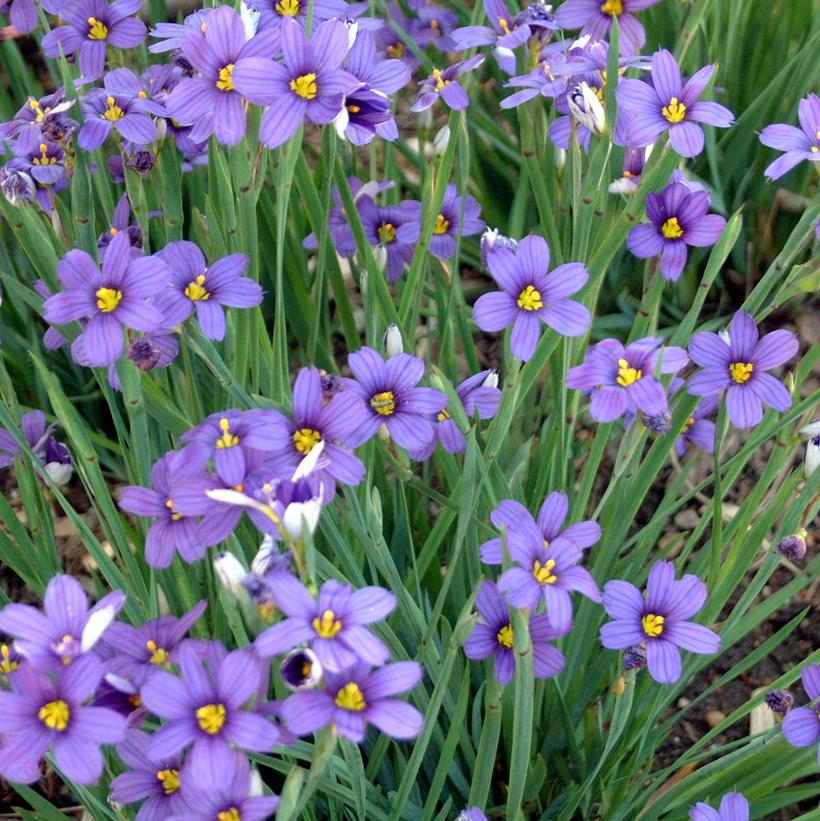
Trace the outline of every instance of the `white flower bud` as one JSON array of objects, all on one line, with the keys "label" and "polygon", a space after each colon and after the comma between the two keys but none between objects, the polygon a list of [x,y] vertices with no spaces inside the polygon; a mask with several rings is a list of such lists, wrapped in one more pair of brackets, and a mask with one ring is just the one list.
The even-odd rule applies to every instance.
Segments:
[{"label": "white flower bud", "polygon": [[235,556],[231,552],[224,551],[219,553],[214,557],[213,562],[214,569],[223,586],[235,596],[244,595],[244,589],[241,584],[243,579],[248,575],[246,570]]},{"label": "white flower bud", "polygon": [[806,478],[810,478],[820,463],[820,434],[808,440],[806,447],[804,462],[804,469]]},{"label": "white flower bud", "polygon": [[433,143],[434,152],[436,156],[442,156],[446,151],[450,140],[451,132],[449,126],[447,124],[439,130],[435,136]]},{"label": "white flower bud", "polygon": [[812,438],[820,436],[820,420],[816,420],[800,429],[800,436],[807,438]]},{"label": "white flower bud", "polygon": [[343,105],[337,116],[336,116],[332,122],[338,137],[343,140],[347,140],[346,130],[349,123],[349,113],[346,105]]},{"label": "white flower bud", "polygon": [[482,387],[496,388],[498,387],[499,381],[498,370],[492,369],[482,382]]},{"label": "white flower bud", "polygon": [[256,34],[260,17],[260,11],[250,9],[244,2],[240,6],[240,15],[244,28],[246,41],[250,40]]},{"label": "white flower bud", "polygon": [[586,82],[582,82],[570,90],[567,96],[567,102],[570,112],[578,121],[593,133],[599,136],[604,133],[606,126],[606,118],[604,109],[594,90]]},{"label": "white flower bud", "polygon": [[49,462],[44,468],[47,474],[58,487],[64,487],[70,480],[73,474],[73,465],[59,462]]},{"label": "white flower bud", "polygon": [[322,508],[322,502],[320,497],[316,497],[306,502],[292,503],[286,507],[282,521],[283,526],[294,541],[301,539],[305,527],[312,534],[317,528]]},{"label": "white flower bud", "polygon": [[396,324],[390,324],[387,329],[384,336],[384,345],[387,356],[391,357],[403,351],[403,341],[401,332]]},{"label": "white flower bud", "polygon": [[557,146],[554,146],[555,156],[555,163],[556,167],[559,171],[565,167],[566,161],[566,150],[563,149]]}]

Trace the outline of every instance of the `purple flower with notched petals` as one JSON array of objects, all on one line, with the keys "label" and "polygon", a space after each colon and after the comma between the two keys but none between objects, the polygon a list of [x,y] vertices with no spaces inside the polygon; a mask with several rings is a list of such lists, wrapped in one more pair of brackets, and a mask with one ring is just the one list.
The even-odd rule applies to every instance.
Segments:
[{"label": "purple flower with notched petals", "polygon": [[[505,685],[512,679],[516,665],[514,650],[514,630],[507,602],[493,581],[484,581],[476,599],[476,608],[484,621],[476,624],[470,636],[463,644],[465,655],[470,659],[481,660],[495,656],[495,671],[500,684]],[[558,630],[550,625],[547,615],[530,617],[529,630],[533,647],[535,678],[550,678],[556,675],[563,669],[565,661],[563,654],[549,642],[565,635],[568,629]]]},{"label": "purple flower with notched petals", "polygon": [[765,372],[785,363],[797,354],[799,347],[798,341],[794,334],[780,328],[760,338],[757,326],[752,316],[744,311],[738,311],[732,319],[728,342],[716,333],[701,332],[694,335],[689,345],[689,353],[695,363],[704,368],[689,378],[687,389],[692,395],[712,397],[726,392],[727,410],[732,423],[740,429],[755,427],[762,420],[764,404],[784,413],[792,406],[792,399],[787,389],[773,376]]},{"label": "purple flower with notched petals", "polygon": [[21,666],[11,678],[11,691],[0,691],[0,713],[3,717],[4,744],[0,752],[0,772],[11,781],[33,783],[40,778],[39,763],[48,750],[53,750],[57,766],[68,779],[80,784],[92,784],[103,774],[104,762],[99,746],[119,742],[126,734],[126,720],[111,709],[84,705],[93,695],[102,677],[102,662],[94,655],[85,655],[69,666],[62,668],[53,682],[50,677],[27,664]]},{"label": "purple flower with notched petals", "polygon": [[159,41],[148,46],[148,51],[152,53],[160,53],[180,50],[189,34],[195,31],[203,31],[202,27],[206,20],[207,16],[213,9],[207,8],[197,10],[186,16],[182,23],[159,22],[150,30],[149,35]]},{"label": "purple flower with notched petals", "polygon": [[89,319],[72,347],[73,354],[79,341],[84,363],[95,367],[106,367],[116,362],[122,354],[124,343],[123,326],[145,332],[152,332],[162,324],[162,313],[146,301],[165,287],[169,274],[166,264],[156,256],[133,258],[127,233],[119,233],[109,244],[100,271],[91,256],[80,250],[71,250],[63,258],[58,267],[59,278],[64,290],[45,300],[43,315],[48,323],[65,324],[85,318]]},{"label": "purple flower with notched petals", "polygon": [[689,810],[689,820],[694,821],[749,821],[750,815],[750,806],[748,801],[741,793],[731,792],[723,796],[718,810],[703,802],[699,802]]},{"label": "purple flower with notched petals", "polygon": [[[280,27],[286,20],[293,20],[305,27],[310,3],[305,0],[252,0],[248,4],[248,8],[259,12],[259,26],[260,30]],[[313,24],[334,18],[345,18],[349,12],[350,7],[345,0],[314,0],[313,9]]]},{"label": "purple flower with notched petals", "polygon": [[147,32],[144,23],[135,17],[142,7],[142,0],[116,0],[111,4],[103,0],[79,0],[74,3],[60,5],[59,14],[66,23],[45,35],[41,44],[47,56],[57,58],[63,53],[67,55],[79,52],[80,84],[92,82],[104,74],[107,45],[125,49],[135,47],[145,40]]},{"label": "purple flower with notched petals", "polygon": [[[715,423],[706,418],[714,412],[719,403],[718,397],[709,397],[701,400],[692,412],[691,416],[686,421],[683,429],[675,445],[677,454],[682,457],[686,452],[690,443],[710,453],[714,453],[715,433]],[[675,395],[685,386],[682,378],[676,377],[671,384],[669,392],[670,398]]]},{"label": "purple flower with notched petals", "polygon": [[413,39],[423,48],[432,43],[440,51],[445,52],[454,50],[455,45],[450,34],[459,21],[458,17],[454,11],[437,3],[424,0],[412,0],[409,4],[417,13],[417,26],[413,33]]},{"label": "purple flower with notched petals", "polygon": [[630,251],[639,258],[649,258],[661,255],[660,270],[665,280],[676,281],[681,276],[687,261],[687,246],[708,247],[716,243],[726,227],[726,221],[722,216],[707,213],[710,206],[710,197],[707,191],[692,191],[682,182],[672,182],[659,193],[649,193],[647,203],[647,214],[651,223],[634,226],[630,231],[627,243]]},{"label": "purple flower with notched petals", "polygon": [[660,373],[675,373],[689,361],[684,349],[672,346],[661,349],[663,337],[648,337],[629,343],[626,347],[616,339],[605,339],[590,348],[583,363],[569,370],[567,377],[567,386],[591,394],[590,414],[597,422],[611,422],[629,412],[640,412],[649,417],[660,417],[669,410],[664,385],[653,375],[660,361]]},{"label": "purple flower with notched petals", "polygon": [[798,104],[798,114],[800,128],[787,124],[780,123],[767,126],[760,134],[760,143],[787,153],[774,161],[763,172],[770,180],[776,180],[783,176],[802,161],[820,162],[820,96],[812,92]]},{"label": "purple flower with notched petals", "polygon": [[385,361],[379,352],[364,346],[360,351],[349,354],[348,363],[355,378],[345,380],[347,389],[353,391],[365,401],[366,415],[358,430],[347,439],[351,447],[359,447],[375,435],[383,424],[397,444],[409,450],[416,450],[425,446],[434,437],[434,427],[428,416],[439,413],[446,406],[447,396],[442,391],[417,386],[424,373],[424,361],[405,353],[396,354]]},{"label": "purple flower with notched petals", "polygon": [[368,241],[375,247],[378,256],[384,255],[388,280],[392,282],[400,278],[404,272],[405,265],[409,264],[412,259],[418,234],[421,228],[421,204],[414,200],[404,200],[396,205],[378,206],[369,195],[360,195],[356,201],[357,206]]},{"label": "purple flower with notched petals", "polygon": [[150,736],[138,730],[131,730],[122,742],[117,745],[117,754],[130,769],[115,778],[111,784],[112,800],[123,805],[144,802],[136,816],[136,821],[148,821],[165,818],[189,809],[181,791],[181,759],[177,754],[161,760],[153,760],[148,754]]},{"label": "purple flower with notched petals", "polygon": [[77,138],[78,145],[86,151],[93,151],[102,146],[113,130],[117,131],[123,138],[137,145],[149,145],[157,139],[157,127],[151,116],[150,104],[139,95],[139,90],[130,89],[126,91],[113,88],[115,81],[113,72],[105,76],[104,89],[92,89],[80,100],[84,121]]},{"label": "purple flower with notched petals", "polygon": [[[52,123],[62,118],[66,112],[73,106],[75,100],[65,100],[65,89],[61,87],[54,92],[39,99],[29,96],[24,104],[17,112],[11,120],[0,125],[0,138],[8,138],[16,136],[23,131],[33,127],[38,134],[49,130]],[[76,128],[77,123],[65,117],[66,121]]]},{"label": "purple flower with notched petals", "polygon": [[725,107],[713,101],[698,101],[699,97],[717,69],[717,65],[710,65],[701,69],[684,84],[679,67],[672,54],[666,50],[660,50],[651,57],[651,80],[626,79],[621,81],[616,92],[619,109],[634,115],[626,127],[626,138],[629,146],[650,146],[668,129],[671,146],[680,156],[688,158],[697,156],[703,149],[705,139],[701,123],[723,128],[731,126],[735,116]]},{"label": "purple flower with notched petals", "polygon": [[558,25],[565,29],[582,28],[581,35],[587,35],[593,40],[601,40],[609,34],[613,24],[613,20],[617,18],[619,26],[621,51],[625,54],[634,54],[642,48],[646,40],[645,30],[634,13],[656,5],[661,0],[606,0],[602,3],[598,0],[569,0],[556,11],[555,19]]},{"label": "purple flower with notched petals", "polygon": [[455,29],[450,35],[455,45],[455,50],[461,51],[480,46],[491,45],[510,50],[520,47],[528,41],[532,32],[526,22],[517,23],[516,19],[510,12],[503,0],[484,0],[484,10],[490,26],[466,26]]},{"label": "purple flower with notched petals", "polygon": [[[809,705],[791,709],[783,720],[783,731],[787,740],[791,745],[799,748],[811,746],[820,740],[820,664],[815,663],[807,666],[803,669],[801,676],[803,686],[809,698]],[[818,762],[820,762],[820,747],[818,747]]]},{"label": "purple flower with notched petals", "polygon": [[[601,527],[593,520],[585,520],[563,527],[569,512],[569,501],[566,493],[555,491],[547,495],[541,506],[536,520],[522,504],[514,500],[503,500],[491,514],[491,520],[497,528],[507,528],[507,539],[519,540],[529,538],[537,541],[541,538],[547,546],[557,542],[563,545],[567,543],[580,550],[588,549],[601,539]],[[500,566],[503,562],[503,548],[501,538],[496,538],[483,543],[480,548],[482,562]]]},{"label": "purple flower with notched petals", "polygon": [[291,138],[306,119],[318,125],[330,123],[342,109],[345,95],[360,84],[357,79],[340,68],[349,48],[348,28],[338,20],[328,20],[318,25],[310,39],[300,24],[291,19],[283,21],[279,27],[285,65],[257,59],[237,66],[233,76],[237,89],[251,102],[268,107],[263,116],[260,127],[260,141],[271,148],[276,148]]},{"label": "purple flower with notched petals", "polygon": [[[20,422],[20,428],[28,444],[38,459],[43,460],[46,456],[46,448],[58,423],[56,421],[47,427],[45,413],[36,409],[23,415]],[[13,434],[4,428],[0,428],[0,468],[13,466],[16,458],[22,457],[22,450],[17,440]]]},{"label": "purple flower with notched petals", "polygon": [[485,60],[484,55],[478,54],[464,61],[456,63],[443,70],[435,68],[430,76],[421,83],[418,95],[410,110],[414,112],[421,112],[431,107],[440,97],[450,109],[458,111],[466,109],[469,104],[469,96],[458,80],[462,75],[479,67]]},{"label": "purple flower with notched petals", "polygon": [[167,264],[171,273],[169,289],[162,294],[162,307],[165,325],[175,326],[185,322],[195,310],[202,330],[207,337],[219,341],[223,339],[226,331],[226,322],[223,307],[251,308],[261,304],[263,294],[261,286],[250,278],[243,276],[249,264],[248,256],[241,254],[230,254],[208,265],[203,253],[195,243],[188,241],[177,241],[167,245],[158,254]]},{"label": "purple flower with notched petals", "polygon": [[657,561],[650,571],[645,596],[630,582],[622,580],[609,581],[604,588],[603,603],[607,614],[616,620],[602,625],[600,635],[603,646],[610,649],[623,649],[642,644],[646,646],[648,668],[651,676],[658,682],[672,684],[680,679],[682,672],[681,648],[697,654],[716,654],[720,645],[720,638],[713,630],[688,620],[704,606],[707,596],[707,586],[695,575],[689,574],[675,581],[675,567],[671,561]]},{"label": "purple flower with notched petals", "polygon": [[474,305],[474,317],[477,324],[484,331],[499,331],[512,324],[511,346],[513,354],[522,361],[530,359],[535,352],[543,322],[561,335],[578,336],[586,333],[591,324],[591,315],[586,307],[568,297],[582,289],[588,280],[587,270],[582,263],[567,263],[549,272],[550,250],[545,240],[538,236],[527,236],[521,240],[515,250],[500,248],[488,256],[488,266],[491,274],[503,290],[482,295]]},{"label": "purple flower with notched petals", "polygon": [[255,641],[254,648],[264,658],[282,654],[299,644],[306,643],[315,654],[326,671],[338,673],[361,661],[373,666],[383,665],[390,657],[389,649],[365,626],[384,619],[395,609],[396,599],[393,594],[379,587],[371,586],[355,590],[351,586],[332,579],[323,584],[316,600],[299,580],[287,573],[275,573],[268,577],[267,583],[281,609],[289,617],[264,631]]},{"label": "purple flower with notched petals", "polygon": [[418,66],[420,62],[399,36],[396,29],[400,30],[415,41],[421,49],[426,47],[427,42],[422,42],[426,38],[419,36],[420,24],[419,19],[406,17],[398,3],[390,2],[387,6],[387,15],[393,25],[384,25],[373,33],[379,51],[388,57],[402,61],[413,72]]},{"label": "purple flower with notched petals", "polygon": [[567,632],[572,626],[572,605],[570,593],[576,591],[596,602],[601,602],[601,594],[595,581],[589,571],[579,565],[583,555],[582,551],[569,541],[557,539],[548,544],[537,530],[532,533],[528,527],[526,532],[518,531],[519,538],[512,538],[513,531],[508,532],[508,547],[514,566],[505,571],[498,580],[498,587],[505,595],[510,604],[519,609],[536,610],[542,598],[546,603],[549,624],[557,630]]},{"label": "purple flower with notched petals", "polygon": [[220,789],[230,783],[231,746],[255,752],[269,752],[278,741],[280,733],[275,724],[256,712],[250,705],[256,698],[263,675],[261,662],[252,650],[242,649],[224,655],[212,653],[207,670],[196,651],[188,644],[179,648],[178,662],[182,678],[165,671],[155,672],[142,687],[141,694],[146,708],[167,721],[153,734],[148,750],[150,758],[167,759],[193,744],[186,760],[202,781]]},{"label": "purple flower with notched petals", "polygon": [[412,690],[422,679],[422,667],[416,662],[406,661],[388,664],[372,672],[368,672],[368,666],[360,663],[345,673],[327,673],[323,690],[302,690],[291,695],[281,706],[281,713],[289,730],[298,735],[307,735],[331,723],[335,724],[338,734],[359,744],[364,740],[367,724],[373,724],[384,734],[400,740],[415,738],[421,731],[424,718],[415,707],[391,697]]},{"label": "purple flower with notched petals", "polygon": [[23,131],[18,137],[13,146],[15,157],[8,164],[8,168],[25,174],[33,181],[38,201],[43,211],[51,211],[55,206],[55,195],[67,187],[69,181],[65,163],[66,156],[62,146],[47,139],[35,129],[31,128]]},{"label": "purple flower with notched petals", "polygon": [[112,591],[89,609],[86,593],[76,579],[67,575],[59,575],[50,580],[43,599],[43,612],[32,606],[11,602],[0,613],[0,630],[14,638],[15,649],[24,655],[31,666],[41,671],[50,672],[67,666],[91,650],[123,607],[126,597],[122,591]]}]

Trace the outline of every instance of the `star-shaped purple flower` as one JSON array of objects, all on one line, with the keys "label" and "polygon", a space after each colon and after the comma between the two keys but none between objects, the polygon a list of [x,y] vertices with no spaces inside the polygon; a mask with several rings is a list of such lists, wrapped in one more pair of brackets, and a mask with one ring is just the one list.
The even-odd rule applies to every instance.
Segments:
[{"label": "star-shaped purple flower", "polygon": [[509,50],[517,48],[526,43],[532,33],[529,25],[525,22],[517,23],[515,17],[509,10],[503,0],[484,0],[484,10],[490,26],[466,26],[455,29],[450,35],[455,45],[455,50],[462,51],[479,46],[492,45]]},{"label": "star-shaped purple flower", "polygon": [[760,141],[765,145],[787,153],[771,163],[764,172],[769,179],[776,180],[783,176],[802,161],[816,162],[820,161],[820,96],[813,92],[799,102],[798,117],[800,128],[787,124],[780,123],[767,126],[760,134]]},{"label": "star-shaped purple flower", "polygon": [[[809,705],[791,709],[783,720],[783,732],[788,742],[795,747],[808,747],[820,741],[820,664],[814,663],[805,667],[801,675],[803,686],[809,698]],[[818,747],[818,762],[820,762],[820,747]]]},{"label": "star-shaped purple flower", "polygon": [[555,20],[561,28],[569,29],[582,28],[581,35],[587,35],[593,40],[600,40],[608,36],[613,24],[613,20],[617,18],[620,31],[620,44],[623,54],[634,54],[642,48],[646,40],[645,29],[634,13],[656,5],[661,0],[583,0],[567,0],[558,10],[555,15]]},{"label": "star-shaped purple flower", "polygon": [[750,815],[750,806],[748,801],[741,793],[731,792],[723,796],[718,810],[703,802],[699,802],[689,810],[689,821],[749,821]]},{"label": "star-shaped purple flower", "polygon": [[440,97],[450,109],[458,111],[466,109],[469,105],[469,97],[466,91],[459,82],[459,78],[466,73],[479,67],[485,60],[484,55],[478,54],[465,60],[454,64],[444,69],[434,69],[432,74],[420,84],[419,93],[410,110],[414,112],[421,112],[431,107]]},{"label": "star-shaped purple flower", "polygon": [[781,365],[794,357],[800,347],[794,334],[783,329],[778,329],[760,338],[757,326],[752,316],[744,311],[738,311],[732,319],[728,342],[716,333],[701,332],[694,335],[688,348],[693,361],[704,368],[689,378],[687,389],[693,395],[710,397],[721,394],[725,391],[728,414],[733,424],[740,429],[754,427],[762,421],[764,404],[784,413],[792,406],[792,398],[783,384],[766,371]]}]

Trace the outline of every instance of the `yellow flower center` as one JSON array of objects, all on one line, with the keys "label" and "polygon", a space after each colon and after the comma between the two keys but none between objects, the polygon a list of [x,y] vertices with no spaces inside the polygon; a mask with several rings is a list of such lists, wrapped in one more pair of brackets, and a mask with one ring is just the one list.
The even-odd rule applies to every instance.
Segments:
[{"label": "yellow flower center", "polygon": [[230,420],[224,417],[219,420],[219,426],[222,433],[221,437],[216,441],[216,448],[221,449],[233,447],[239,445],[239,437],[230,433]]},{"label": "yellow flower center", "polygon": [[48,147],[44,142],[39,145],[40,156],[32,159],[33,164],[38,165],[47,165],[56,164],[57,160],[56,157],[48,157]]},{"label": "yellow flower center", "polygon": [[678,221],[677,217],[671,217],[662,224],[661,230],[664,236],[669,239],[677,239],[683,236],[684,232]]},{"label": "yellow flower center", "polygon": [[43,705],[38,712],[39,719],[45,724],[47,728],[56,730],[60,732],[65,731],[68,725],[70,717],[70,709],[68,704],[62,700],[56,700]]},{"label": "yellow flower center", "polygon": [[509,22],[504,18],[499,18],[498,23],[499,27],[506,33],[510,32]]},{"label": "yellow flower center", "polygon": [[234,68],[234,64],[232,63],[225,66],[219,70],[218,77],[216,84],[216,88],[223,91],[231,91],[236,89],[232,79]]},{"label": "yellow flower center", "polygon": [[556,564],[555,559],[549,559],[542,565],[537,559],[533,566],[533,575],[540,584],[555,584],[559,578],[552,572]]},{"label": "yellow flower center", "polygon": [[175,511],[173,499],[167,498],[165,505],[172,513],[172,520],[177,521],[183,518],[183,515]]},{"label": "yellow flower center", "polygon": [[641,379],[643,375],[642,370],[630,367],[626,359],[618,359],[618,374],[616,380],[617,384],[623,387],[628,387]]},{"label": "yellow flower center", "polygon": [[650,637],[659,637],[663,632],[663,626],[665,622],[665,616],[649,613],[642,618],[642,626],[646,635]]},{"label": "yellow flower center", "polygon": [[437,419],[439,422],[443,422],[451,418],[451,415],[448,410],[445,408],[437,414]]},{"label": "yellow flower center", "polygon": [[394,242],[396,238],[396,227],[391,223],[385,223],[379,227],[378,232],[379,239],[382,243],[389,244]]},{"label": "yellow flower center", "polygon": [[497,636],[498,643],[504,647],[511,649],[514,643],[514,635],[512,625],[509,624],[504,626],[498,631]]},{"label": "yellow flower center", "polygon": [[729,368],[733,381],[739,384],[744,384],[750,379],[754,370],[754,366],[753,363],[738,362],[730,364]]},{"label": "yellow flower center", "polygon": [[171,795],[179,789],[180,783],[179,771],[175,769],[165,769],[156,773],[156,777],[162,784],[165,795]]},{"label": "yellow flower center", "polygon": [[152,654],[149,659],[150,663],[158,665],[165,664],[168,659],[168,651],[158,646],[156,642],[152,640],[148,640],[146,643],[146,647]]},{"label": "yellow flower center", "polygon": [[122,292],[116,289],[107,287],[102,287],[95,292],[96,304],[100,311],[107,313],[114,311],[119,305],[123,298]]},{"label": "yellow flower center", "polygon": [[311,662],[305,661],[302,665],[301,670],[301,674],[304,679],[308,679],[312,672],[313,666]]},{"label": "yellow flower center", "polygon": [[218,821],[241,821],[241,815],[239,809],[234,806],[229,809],[218,813],[217,817]]},{"label": "yellow flower center", "polygon": [[208,300],[212,294],[204,287],[205,279],[205,274],[200,274],[196,279],[190,282],[186,287],[184,291],[185,296],[186,296],[193,301],[201,301]]},{"label": "yellow flower center", "polygon": [[532,285],[528,285],[519,295],[517,301],[517,305],[525,311],[534,311],[544,307],[541,293]]},{"label": "yellow flower center", "polygon": [[363,711],[367,705],[360,687],[354,682],[350,682],[338,691],[335,700],[336,705],[343,709],[350,711],[359,712]]},{"label": "yellow flower center", "polygon": [[46,114],[50,109],[44,111],[39,101],[34,99],[30,99],[29,104],[31,109],[35,112],[35,116],[36,122],[43,122],[45,118]]},{"label": "yellow flower center", "polygon": [[443,214],[438,214],[433,230],[433,233],[439,235],[446,233],[450,227],[450,223]]},{"label": "yellow flower center", "polygon": [[322,440],[322,436],[320,432],[314,429],[308,428],[303,428],[294,432],[292,439],[296,449],[301,453],[306,455],[310,453],[315,446]]},{"label": "yellow flower center", "polygon": [[388,416],[394,414],[396,409],[396,402],[395,397],[392,391],[384,391],[373,396],[370,401],[371,408],[379,415]]},{"label": "yellow flower center", "polygon": [[620,16],[624,11],[622,0],[607,0],[600,6],[600,10],[604,13],[614,16]]},{"label": "yellow flower center", "polygon": [[298,15],[300,10],[300,4],[299,0],[281,0],[274,6],[275,10],[280,16],[289,17],[294,17]]},{"label": "yellow flower center", "polygon": [[441,91],[445,86],[451,82],[451,81],[443,78],[443,72],[439,69],[433,69],[433,76],[435,77],[436,83],[435,87],[437,91]]},{"label": "yellow flower center", "polygon": [[102,113],[102,118],[106,119],[112,122],[115,122],[121,119],[125,116],[124,110],[117,104],[116,99],[112,96],[108,96],[106,100],[107,109]]},{"label": "yellow flower center", "polygon": [[331,610],[325,610],[320,618],[314,618],[312,622],[312,626],[320,638],[334,638],[342,629],[342,622],[337,618],[335,613]]},{"label": "yellow flower center", "polygon": [[694,417],[689,417],[686,422],[681,433],[686,434],[695,422]]},{"label": "yellow flower center", "polygon": [[227,712],[225,706],[219,702],[215,704],[207,704],[197,709],[195,714],[200,728],[206,733],[210,735],[215,735],[219,733],[225,725],[227,717]]},{"label": "yellow flower center", "polygon": [[672,97],[669,105],[663,108],[662,113],[669,122],[674,124],[682,122],[685,118],[686,112],[686,105],[679,101],[677,97]]},{"label": "yellow flower center", "polygon": [[8,674],[19,668],[19,662],[11,659],[11,648],[6,644],[2,644],[0,647],[0,673]]},{"label": "yellow flower center", "polygon": [[386,51],[389,57],[396,58],[400,58],[404,56],[406,49],[405,44],[399,41],[399,42],[387,46]]},{"label": "yellow flower center", "polygon": [[348,111],[352,114],[356,114],[360,112],[362,108],[358,105],[354,104],[349,104],[347,107]]},{"label": "yellow flower center", "polygon": [[109,33],[109,29],[102,21],[98,20],[94,17],[89,17],[87,21],[90,27],[87,37],[91,40],[105,40]]},{"label": "yellow flower center", "polygon": [[299,96],[307,100],[314,100],[318,95],[318,87],[316,81],[316,74],[311,72],[300,76],[290,81],[289,85],[292,91]]}]

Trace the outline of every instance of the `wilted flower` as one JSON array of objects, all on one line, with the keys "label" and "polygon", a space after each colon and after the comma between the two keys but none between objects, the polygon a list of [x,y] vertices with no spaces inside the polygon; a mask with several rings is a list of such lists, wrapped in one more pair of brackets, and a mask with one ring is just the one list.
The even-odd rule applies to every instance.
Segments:
[{"label": "wilted flower", "polygon": [[623,657],[624,670],[641,669],[647,667],[647,658],[645,646],[641,645],[635,645],[624,650]]},{"label": "wilted flower", "polygon": [[798,113],[800,128],[780,123],[767,126],[760,134],[760,141],[765,145],[786,152],[767,167],[763,173],[772,180],[776,180],[783,176],[802,161],[820,162],[820,97],[813,92],[799,102]]},{"label": "wilted flower", "polygon": [[556,11],[555,20],[560,27],[566,29],[582,28],[581,35],[587,35],[594,40],[600,40],[608,35],[613,25],[613,20],[617,18],[620,32],[620,46],[623,54],[634,54],[642,48],[646,39],[644,28],[634,13],[658,4],[661,0],[606,0],[602,3],[598,0],[569,0]]},{"label": "wilted flower", "polygon": [[486,228],[481,237],[480,244],[480,253],[482,265],[487,270],[489,258],[498,248],[504,248],[513,251],[517,248],[518,241],[509,237],[502,235],[498,229],[492,229]]},{"label": "wilted flower", "polygon": [[15,207],[21,203],[28,203],[32,201],[38,192],[31,175],[8,164],[0,168],[0,190],[8,202]]},{"label": "wilted flower", "polygon": [[689,574],[676,581],[674,563],[666,561],[655,562],[650,572],[645,595],[629,582],[621,580],[609,581],[604,587],[603,603],[607,614],[616,620],[604,624],[601,628],[601,643],[609,649],[622,649],[645,643],[649,673],[657,682],[670,684],[677,682],[682,675],[682,662],[679,648],[702,654],[713,654],[720,648],[720,638],[713,630],[688,620],[706,604],[707,586],[696,576]]},{"label": "wilted flower", "polygon": [[137,365],[141,371],[147,372],[159,367],[166,367],[174,362],[179,352],[179,344],[172,332],[164,329],[136,338],[126,349],[126,356]]},{"label": "wilted flower", "polygon": [[765,702],[774,713],[785,716],[794,705],[794,697],[789,691],[777,689],[766,692]]},{"label": "wilted flower", "polygon": [[799,531],[785,537],[777,544],[777,552],[784,557],[792,561],[800,561],[805,557],[807,550],[806,539],[808,534],[804,528]]},{"label": "wilted flower", "polygon": [[[784,719],[783,724],[783,732],[788,742],[792,745],[799,748],[812,746],[820,740],[820,664],[814,663],[806,666],[803,670],[801,676],[803,686],[809,698],[809,705],[791,709]],[[820,747],[818,747],[818,762],[820,762]]]},{"label": "wilted flower", "polygon": [[693,821],[749,821],[750,815],[750,808],[748,800],[741,793],[733,792],[723,796],[718,810],[713,809],[710,805],[700,802],[689,810],[689,818]]},{"label": "wilted flower", "polygon": [[606,128],[606,118],[604,109],[596,91],[585,82],[581,82],[567,92],[567,104],[571,115],[582,125],[592,133],[598,135],[603,134]]},{"label": "wilted flower", "polygon": [[462,75],[479,67],[486,60],[483,55],[477,54],[464,61],[456,63],[443,70],[439,69],[434,69],[432,74],[420,84],[420,89],[417,97],[410,110],[414,112],[420,112],[428,109],[441,97],[449,108],[459,111],[467,108],[469,104],[469,96],[458,80]]}]

